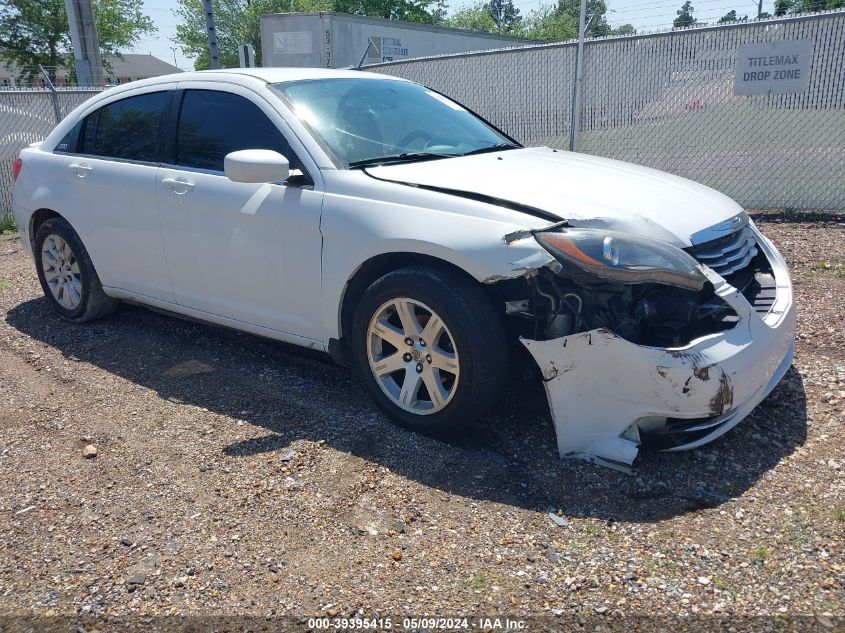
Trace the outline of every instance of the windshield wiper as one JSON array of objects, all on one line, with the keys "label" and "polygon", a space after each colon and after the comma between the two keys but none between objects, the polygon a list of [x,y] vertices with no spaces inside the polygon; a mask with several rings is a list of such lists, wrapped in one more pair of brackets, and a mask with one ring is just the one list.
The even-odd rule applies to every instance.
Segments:
[{"label": "windshield wiper", "polygon": [[451,157],[454,155],[428,152],[406,152],[400,154],[369,158],[349,162],[349,168],[355,168],[393,163],[410,162],[420,160],[446,158]]},{"label": "windshield wiper", "polygon": [[467,156],[492,152],[521,148],[521,146],[511,143],[500,143],[493,145],[480,148],[458,155],[459,156]]}]

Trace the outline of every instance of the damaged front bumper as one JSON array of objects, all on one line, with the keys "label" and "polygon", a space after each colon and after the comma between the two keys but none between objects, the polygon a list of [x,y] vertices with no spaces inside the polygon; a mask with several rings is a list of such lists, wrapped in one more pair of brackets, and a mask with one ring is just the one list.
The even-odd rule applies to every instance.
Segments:
[{"label": "damaged front bumper", "polygon": [[771,242],[757,232],[759,246],[771,264],[776,286],[775,300],[767,314],[758,314],[743,295],[710,268],[701,267],[717,293],[738,314],[739,322],[729,330],[702,337],[683,347],[665,348],[636,345],[603,328],[548,340],[521,340],[542,370],[561,457],[577,457],[610,465],[631,464],[644,442],[669,450],[691,449],[711,441],[737,425],[769,394],[790,367],[794,350],[795,311],[791,285],[785,262]]}]

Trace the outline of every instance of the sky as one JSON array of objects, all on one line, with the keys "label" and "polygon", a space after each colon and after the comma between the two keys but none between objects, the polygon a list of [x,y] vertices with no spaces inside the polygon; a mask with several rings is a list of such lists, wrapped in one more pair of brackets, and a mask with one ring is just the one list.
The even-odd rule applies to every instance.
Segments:
[{"label": "sky", "polygon": [[[633,24],[639,32],[669,28],[684,0],[607,0],[608,9],[607,18],[613,27],[628,23]],[[188,71],[194,68],[192,59],[185,57],[172,41],[177,21],[173,11],[177,5],[176,0],[144,0],[144,11],[153,21],[158,29],[157,34],[141,42],[130,52],[151,54],[170,63],[174,63],[174,46],[177,66]],[[693,0],[694,15],[699,21],[713,23],[732,9],[736,10],[739,17],[746,15],[753,19],[757,13],[757,2],[752,0]],[[522,15],[526,15],[543,4],[550,4],[556,0],[513,0]],[[449,5],[450,12],[475,4],[478,0],[450,0]],[[763,0],[763,11],[773,13],[774,0]]]}]

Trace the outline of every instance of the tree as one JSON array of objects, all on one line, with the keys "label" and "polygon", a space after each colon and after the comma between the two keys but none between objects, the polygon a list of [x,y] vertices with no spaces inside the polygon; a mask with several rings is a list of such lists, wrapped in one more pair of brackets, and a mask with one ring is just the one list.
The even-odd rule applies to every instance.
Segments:
[{"label": "tree", "polygon": [[514,5],[513,0],[489,0],[485,7],[496,26],[497,32],[504,33],[510,33],[519,29],[522,18],[519,14],[519,10]]},{"label": "tree", "polygon": [[738,18],[736,10],[731,10],[721,18],[718,21],[719,24],[735,22],[740,21],[748,21],[748,16],[746,15],[742,18]]},{"label": "tree", "polygon": [[694,10],[692,6],[691,0],[686,0],[682,6],[677,12],[677,16],[673,22],[673,26],[677,28],[683,28],[695,25],[697,22],[693,15]]},{"label": "tree", "polygon": [[[257,65],[261,62],[260,15],[272,13],[336,11],[392,19],[431,23],[437,23],[443,20],[443,0],[213,0],[221,66],[234,67],[239,65],[237,45],[248,44],[254,47]],[[180,0],[174,12],[179,21],[174,39],[186,56],[196,57],[195,68],[204,69],[210,66],[206,27],[202,0]]]},{"label": "tree", "polygon": [[[580,0],[559,0],[555,7],[543,6],[530,14],[523,25],[523,32],[525,36],[537,39],[553,41],[561,41],[577,38],[580,9]],[[611,27],[606,18],[607,10],[605,0],[588,0],[586,16],[586,37],[599,37],[611,35],[623,35],[636,33],[635,28],[630,24],[624,24],[617,28]]]},{"label": "tree", "polygon": [[787,14],[794,8],[795,4],[794,0],[775,0],[775,8],[774,15],[779,17]]},{"label": "tree", "polygon": [[845,0],[776,0],[775,5],[775,16],[783,16],[788,14],[809,13],[836,9],[845,8]]},{"label": "tree", "polygon": [[452,15],[446,18],[443,24],[450,27],[466,29],[476,31],[493,33],[497,31],[498,26],[487,9],[487,4],[483,3],[479,3],[459,10]]},{"label": "tree", "polygon": [[334,7],[332,10],[345,13],[388,19],[435,24],[442,22],[445,15],[445,0],[333,0]]},{"label": "tree", "polygon": [[[2,0],[0,7],[0,58],[8,66],[14,65],[25,79],[30,80],[39,73],[38,68],[39,63],[47,70],[51,80],[55,81],[57,69],[61,67],[73,69],[73,57],[66,11],[63,0]],[[93,8],[101,53],[108,55],[116,55],[138,43],[143,35],[153,34],[157,31],[150,18],[142,13],[143,0],[93,0]]]},{"label": "tree", "polygon": [[626,23],[613,30],[613,35],[632,35],[636,34],[636,29],[632,24]]},{"label": "tree", "polygon": [[578,25],[578,20],[570,15],[559,11],[557,7],[547,6],[543,6],[531,12],[523,22],[523,35],[529,38],[546,41],[565,41],[577,37]]}]

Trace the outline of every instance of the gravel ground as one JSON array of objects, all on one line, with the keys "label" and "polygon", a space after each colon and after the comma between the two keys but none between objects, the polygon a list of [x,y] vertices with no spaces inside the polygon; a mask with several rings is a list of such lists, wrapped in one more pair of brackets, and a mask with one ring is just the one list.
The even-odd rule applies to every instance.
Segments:
[{"label": "gravel ground", "polygon": [[756,214],[756,221],[790,260],[800,313],[796,362],[780,386],[743,424],[707,447],[686,453],[640,455],[632,476],[558,456],[542,388],[529,372],[516,369],[500,407],[465,437],[447,444],[391,426],[344,369],[283,345],[126,306],[105,320],[78,327],[53,316],[17,236],[0,239],[0,617],[39,615],[35,629],[70,615],[75,628],[124,620],[154,626],[162,615],[252,617],[261,622],[288,615],[304,629],[307,617],[390,616],[396,629],[404,616],[427,614],[501,617],[553,616],[588,627],[643,616],[729,617],[759,626],[777,626],[789,617],[821,630],[842,628],[845,617],[845,238],[842,217]]}]

